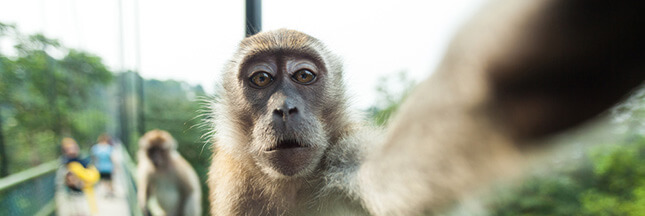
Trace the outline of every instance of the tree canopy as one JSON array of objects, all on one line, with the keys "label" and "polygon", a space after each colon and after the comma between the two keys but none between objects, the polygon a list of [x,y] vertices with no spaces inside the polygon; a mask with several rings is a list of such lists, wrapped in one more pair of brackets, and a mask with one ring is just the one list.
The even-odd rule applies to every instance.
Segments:
[{"label": "tree canopy", "polygon": [[11,172],[19,171],[45,161],[51,160],[58,156],[58,142],[62,136],[72,136],[81,143],[92,142],[109,120],[100,106],[89,106],[89,104],[100,102],[100,95],[105,91],[105,87],[112,81],[113,75],[102,62],[101,58],[86,52],[67,48],[55,39],[48,38],[42,34],[24,35],[17,31],[14,26],[0,23],[0,39],[7,39],[14,43],[13,50],[16,55],[10,56],[0,53],[0,119],[4,136],[5,151],[12,153],[4,158],[11,157],[9,168]]}]

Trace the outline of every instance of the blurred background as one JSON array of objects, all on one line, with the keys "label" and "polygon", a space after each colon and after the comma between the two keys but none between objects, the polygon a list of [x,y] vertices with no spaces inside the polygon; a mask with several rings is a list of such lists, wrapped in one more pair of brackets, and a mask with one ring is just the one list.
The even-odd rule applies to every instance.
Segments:
[{"label": "blurred background", "polygon": [[[179,142],[179,151],[193,166],[204,184],[211,153],[210,146],[202,135],[209,129],[200,126],[205,107],[203,100],[214,93],[220,71],[232,55],[238,42],[245,37],[248,22],[245,1],[166,1],[134,0],[130,1],[26,0],[18,1],[0,0],[0,215],[53,215],[58,207],[54,202],[54,172],[60,156],[60,140],[67,135],[77,140],[83,153],[87,154],[99,135],[106,132],[124,147],[124,157],[128,158],[136,152],[138,138],[146,131],[157,128],[169,131]],[[483,4],[484,0],[469,0],[421,2],[409,0],[387,1],[343,1],[249,0],[258,4],[260,22],[251,30],[293,29],[302,31],[320,39],[345,60],[345,77],[354,108],[367,111],[369,120],[384,126],[388,119],[415,84],[426,78],[437,65],[452,36],[467,19]],[[493,215],[645,215],[645,124],[645,106],[642,92],[636,94],[626,103],[611,111],[604,119],[577,132],[558,137],[556,142],[571,143],[548,161],[557,169],[535,169],[535,176],[514,187],[505,187],[485,205]],[[137,161],[133,159],[124,159],[124,197],[131,208],[134,204],[132,182],[136,180],[128,172]],[[207,187],[202,185],[206,210]]]}]

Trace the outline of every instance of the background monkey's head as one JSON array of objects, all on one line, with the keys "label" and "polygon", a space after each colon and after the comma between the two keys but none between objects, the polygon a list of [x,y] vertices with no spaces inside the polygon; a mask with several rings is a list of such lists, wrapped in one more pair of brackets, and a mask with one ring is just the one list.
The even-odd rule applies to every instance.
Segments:
[{"label": "background monkey's head", "polygon": [[153,165],[157,168],[161,168],[166,166],[168,162],[171,152],[176,150],[177,143],[173,137],[166,131],[162,130],[151,130],[143,135],[139,141],[139,151],[144,151],[146,156],[152,161]]},{"label": "background monkey's head", "polygon": [[332,146],[342,135],[340,131],[347,130],[349,123],[346,113],[346,102],[342,77],[342,67],[339,59],[328,51],[320,41],[308,35],[292,30],[279,30],[261,33],[243,40],[233,58],[224,71],[222,86],[215,109],[217,121],[216,130],[231,130],[228,137],[218,137],[217,143],[218,151],[227,151],[253,161],[254,166],[270,176],[276,178],[307,176],[317,167],[326,150]]}]

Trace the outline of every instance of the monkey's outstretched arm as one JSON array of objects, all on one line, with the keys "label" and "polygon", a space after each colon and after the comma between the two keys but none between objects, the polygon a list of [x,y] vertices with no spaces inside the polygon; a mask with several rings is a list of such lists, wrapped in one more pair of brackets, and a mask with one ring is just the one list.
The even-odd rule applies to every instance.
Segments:
[{"label": "monkey's outstretched arm", "polygon": [[153,167],[144,151],[139,151],[137,154],[138,158],[137,173],[137,198],[140,209],[144,212],[146,212],[148,196],[149,196],[150,180],[150,176],[153,172],[154,167]]},{"label": "monkey's outstretched arm", "polygon": [[368,154],[366,160],[359,169],[357,179],[360,186],[360,195],[367,209],[376,215],[410,215],[437,212],[465,196],[485,188],[493,179],[506,176],[521,165],[522,149],[529,143],[536,148],[540,143],[535,141],[581,123],[597,115],[619,101],[645,80],[645,21],[640,14],[645,10],[645,3],[638,1],[609,2],[600,0],[544,1],[524,1],[500,0],[491,4],[458,34],[449,48],[441,65],[433,76],[419,85],[402,106],[388,129],[384,143]]}]

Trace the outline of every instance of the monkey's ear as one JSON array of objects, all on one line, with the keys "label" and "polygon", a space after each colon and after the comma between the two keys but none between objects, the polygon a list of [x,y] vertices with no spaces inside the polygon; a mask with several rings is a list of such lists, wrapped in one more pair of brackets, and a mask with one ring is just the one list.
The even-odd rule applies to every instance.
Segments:
[{"label": "monkey's ear", "polygon": [[493,59],[485,70],[491,88],[493,109],[497,117],[511,134],[521,140],[538,138],[571,127],[597,115],[624,98],[629,92],[642,83],[645,78],[645,17],[641,16],[645,8],[645,3],[640,1],[571,0],[573,1],[555,1],[540,11],[540,15],[526,23],[517,43],[508,52]]}]

